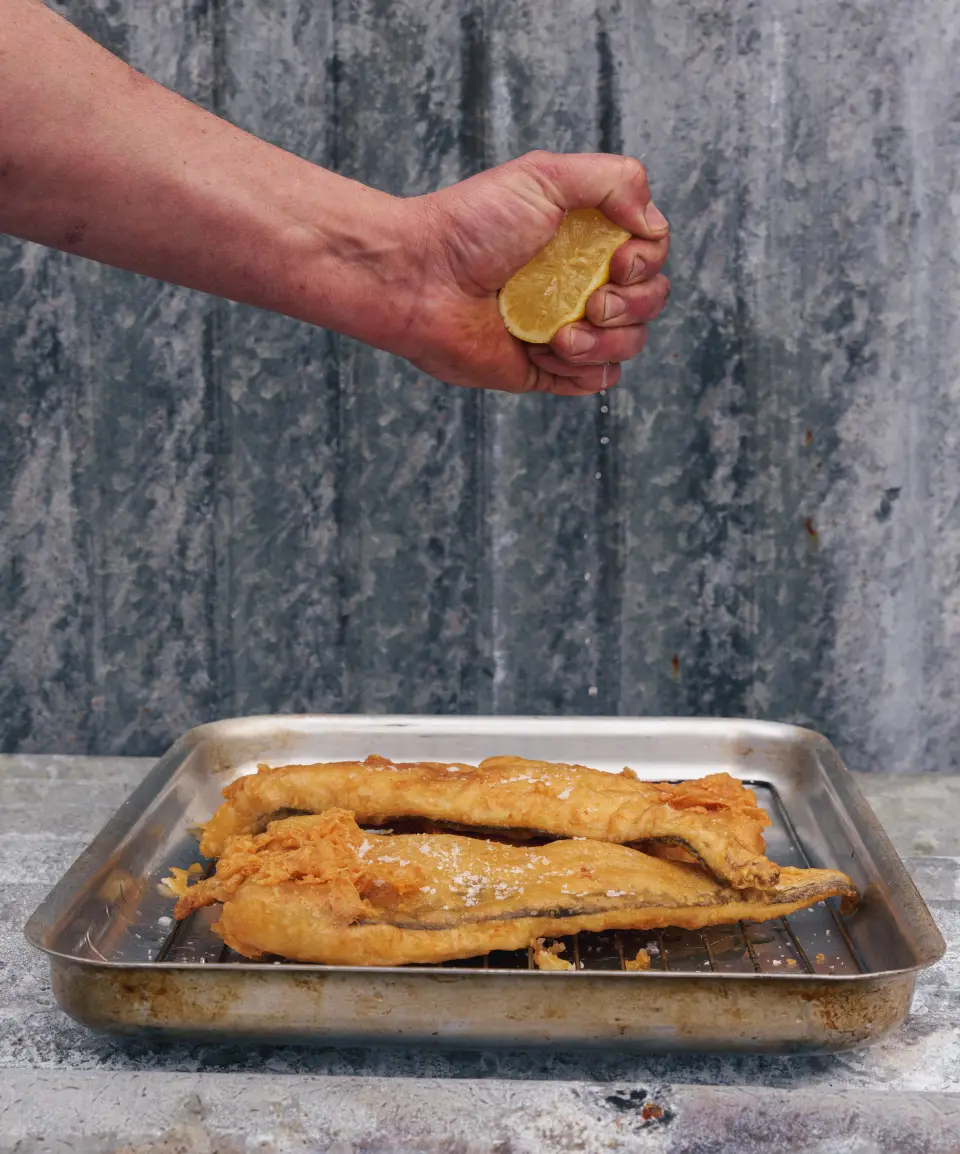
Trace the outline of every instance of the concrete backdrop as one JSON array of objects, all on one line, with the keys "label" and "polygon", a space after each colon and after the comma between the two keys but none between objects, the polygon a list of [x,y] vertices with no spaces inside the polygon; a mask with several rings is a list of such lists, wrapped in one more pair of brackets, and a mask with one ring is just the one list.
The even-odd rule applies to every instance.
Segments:
[{"label": "concrete backdrop", "polygon": [[442,387],[388,356],[303,325],[9,240],[0,240],[0,741],[3,750],[155,754],[183,728],[219,716],[264,711],[348,711],[747,715],[807,722],[830,736],[857,770],[960,770],[960,5],[960,1],[637,0],[69,0],[58,8],[105,45],[161,82],[285,148],[395,193],[420,193],[532,148],[629,151],[646,159],[657,201],[673,222],[672,302],[643,355],[608,399],[489,396]]}]

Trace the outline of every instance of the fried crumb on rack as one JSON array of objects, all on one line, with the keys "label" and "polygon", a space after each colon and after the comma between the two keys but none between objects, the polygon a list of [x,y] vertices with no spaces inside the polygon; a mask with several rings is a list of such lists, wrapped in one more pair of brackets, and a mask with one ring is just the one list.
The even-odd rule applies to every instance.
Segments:
[{"label": "fried crumb on rack", "polygon": [[641,948],[633,959],[626,959],[624,962],[624,968],[628,971],[646,971],[651,969],[651,957],[649,951],[645,948]]},{"label": "fried crumb on rack", "polygon": [[165,895],[172,895],[178,898],[184,897],[192,880],[202,875],[204,871],[202,864],[194,862],[186,869],[171,866],[171,876],[161,880],[160,885],[161,892]]},{"label": "fried crumb on rack", "polygon": [[544,938],[537,938],[533,948],[533,960],[538,969],[545,971],[558,971],[573,970],[575,966],[571,962],[561,958],[557,955],[565,951],[565,946],[562,942],[556,941],[548,947]]}]

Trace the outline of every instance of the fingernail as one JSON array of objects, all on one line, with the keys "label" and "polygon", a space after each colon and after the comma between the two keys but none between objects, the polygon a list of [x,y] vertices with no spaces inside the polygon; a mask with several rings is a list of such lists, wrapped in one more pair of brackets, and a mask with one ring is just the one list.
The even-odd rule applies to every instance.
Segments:
[{"label": "fingernail", "polygon": [[632,283],[641,277],[646,267],[646,261],[637,255],[632,261],[627,276],[627,283]]},{"label": "fingernail", "polygon": [[597,342],[597,337],[587,329],[580,328],[572,330],[569,339],[569,345],[570,355],[578,355],[586,352],[593,348]]},{"label": "fingernail", "polygon": [[669,226],[667,220],[651,201],[645,209],[644,218],[649,228],[654,232],[660,232],[666,230]]},{"label": "fingernail", "polygon": [[608,292],[604,295],[603,312],[602,320],[606,321],[610,320],[622,314],[625,310],[626,305],[622,298],[617,294],[613,292]]}]

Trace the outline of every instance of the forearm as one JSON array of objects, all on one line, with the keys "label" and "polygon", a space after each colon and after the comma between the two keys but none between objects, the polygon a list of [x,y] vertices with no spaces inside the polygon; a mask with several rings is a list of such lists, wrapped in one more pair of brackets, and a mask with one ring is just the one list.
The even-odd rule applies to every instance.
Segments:
[{"label": "forearm", "polygon": [[[645,324],[663,308],[668,284],[660,272],[669,246],[668,224],[652,203],[645,171],[637,161],[620,156],[529,154],[436,193],[403,200],[354,183],[265,143],[169,92],[105,51],[36,0],[0,0],[0,231],[126,269],[322,325],[410,359],[420,370],[449,383],[519,392],[535,389],[578,397],[616,384],[619,363],[638,354],[645,340]],[[614,285],[597,287],[586,303],[587,316],[561,326],[548,346],[526,346],[508,334],[497,308],[498,291],[551,240],[567,209],[596,208],[631,235],[609,265]]]},{"label": "forearm", "polygon": [[347,180],[270,145],[187,102],[127,66],[35,0],[0,0],[0,231],[160,279],[304,319],[389,348],[406,323],[405,310],[416,298],[416,270],[410,256],[410,213],[408,203]]}]

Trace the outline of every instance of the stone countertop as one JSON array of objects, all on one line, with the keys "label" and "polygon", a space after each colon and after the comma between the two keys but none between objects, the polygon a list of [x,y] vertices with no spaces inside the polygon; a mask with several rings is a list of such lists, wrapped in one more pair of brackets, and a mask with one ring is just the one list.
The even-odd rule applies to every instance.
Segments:
[{"label": "stone countertop", "polygon": [[[723,1056],[293,1048],[173,1044],[161,1047],[91,1035],[56,1009],[45,959],[26,945],[20,929],[32,911],[150,766],[149,759],[20,756],[0,757],[0,1037],[0,1151],[210,1152],[360,1150],[374,1154],[535,1154],[564,1150],[682,1151],[686,1154],[793,1150],[863,1154],[946,1154],[960,1149],[960,777],[860,775],[862,787],[921,889],[949,945],[947,958],[921,977],[912,1013],[902,1030],[872,1049],[830,1057],[793,1059]],[[644,1122],[637,1106],[652,1098],[666,1108],[662,1121]]]}]

